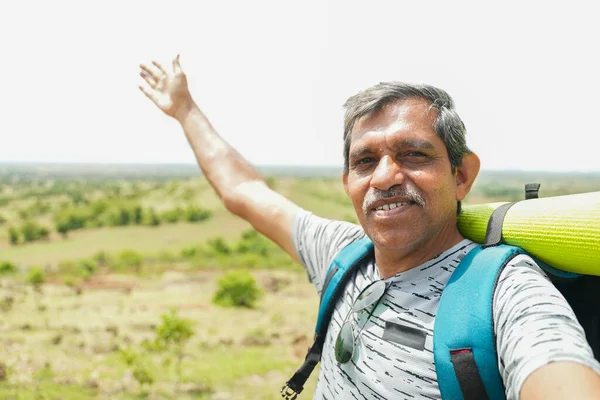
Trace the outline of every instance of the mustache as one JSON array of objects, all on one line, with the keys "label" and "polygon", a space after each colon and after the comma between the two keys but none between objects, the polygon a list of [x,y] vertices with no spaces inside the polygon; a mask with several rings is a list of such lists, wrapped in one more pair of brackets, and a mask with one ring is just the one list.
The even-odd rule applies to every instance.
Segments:
[{"label": "mustache", "polygon": [[409,187],[394,186],[387,190],[382,190],[374,188],[368,191],[363,201],[363,211],[365,214],[370,211],[374,202],[383,199],[395,197],[402,197],[422,207],[426,206],[424,198],[417,189]]}]

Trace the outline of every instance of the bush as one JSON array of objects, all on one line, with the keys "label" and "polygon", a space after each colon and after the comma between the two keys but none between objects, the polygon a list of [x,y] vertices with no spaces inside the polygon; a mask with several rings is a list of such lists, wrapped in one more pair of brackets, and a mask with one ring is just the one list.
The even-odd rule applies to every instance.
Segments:
[{"label": "bush", "polygon": [[142,222],[143,225],[150,226],[156,226],[160,225],[160,220],[157,215],[154,209],[151,208],[143,213]]},{"label": "bush", "polygon": [[156,329],[156,333],[155,341],[160,348],[173,351],[176,358],[176,369],[177,381],[176,392],[182,377],[181,368],[184,352],[184,347],[188,340],[194,335],[193,320],[183,318],[178,315],[176,311],[172,310],[169,312],[161,315],[162,323]]},{"label": "bush", "polygon": [[95,262],[91,260],[82,260],[78,262],[77,267],[77,271],[78,275],[87,280],[88,279],[92,277],[95,273],[97,269],[97,266]]},{"label": "bush", "polygon": [[45,276],[43,270],[39,267],[35,267],[30,270],[28,275],[28,279],[27,279],[30,284],[36,288],[39,288],[45,281]]},{"label": "bush", "polygon": [[209,246],[211,250],[213,250],[216,255],[230,255],[232,252],[232,250],[228,244],[223,238],[219,236],[208,240],[207,243]]},{"label": "bush", "polygon": [[237,252],[243,254],[249,253],[254,254],[261,256],[267,256],[269,252],[269,243],[265,237],[261,235],[255,230],[247,230],[242,235],[242,239],[238,243],[236,249]]},{"label": "bush", "polygon": [[20,228],[21,232],[24,242],[31,242],[42,239],[47,239],[49,234],[49,230],[35,221],[30,220],[22,224]]},{"label": "bush", "polygon": [[213,298],[213,303],[223,306],[230,307],[242,307],[253,308],[263,293],[258,286],[253,276],[246,271],[230,271],[218,281],[218,289]]},{"label": "bush", "polygon": [[196,247],[190,247],[186,248],[183,248],[180,252],[181,257],[186,258],[186,259],[194,257],[198,252],[198,248]]},{"label": "bush", "polygon": [[165,211],[161,214],[160,219],[162,222],[171,223],[175,223],[183,219],[184,219],[184,210],[179,207],[173,209]]},{"label": "bush", "polygon": [[87,211],[82,209],[78,209],[66,208],[57,215],[55,219],[55,225],[56,231],[65,236],[66,236],[69,231],[83,228],[88,220],[91,218]]},{"label": "bush", "polygon": [[108,262],[108,258],[109,258],[107,254],[104,250],[99,250],[99,251],[95,253],[92,257],[92,259],[97,265],[101,266],[105,266]]},{"label": "bush", "polygon": [[185,211],[185,220],[189,222],[198,222],[203,221],[207,219],[211,216],[211,212],[207,210],[205,210],[195,206],[189,206]]},{"label": "bush", "polygon": [[118,259],[118,265],[127,268],[134,268],[138,274],[142,265],[144,261],[144,256],[140,253],[133,250],[124,250],[119,254]]},{"label": "bush", "polygon": [[19,244],[20,240],[20,235],[17,229],[16,228],[11,226],[11,227],[8,228],[8,233],[9,241],[12,245],[16,245]]},{"label": "bush", "polygon": [[4,262],[0,262],[0,275],[5,274],[10,274],[16,272],[17,269],[15,265],[12,263],[8,261],[2,261]]}]

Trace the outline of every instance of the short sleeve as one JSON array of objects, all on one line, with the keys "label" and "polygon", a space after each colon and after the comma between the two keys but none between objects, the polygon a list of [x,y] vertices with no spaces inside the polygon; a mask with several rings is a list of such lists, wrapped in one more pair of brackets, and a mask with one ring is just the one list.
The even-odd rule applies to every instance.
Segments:
[{"label": "short sleeve", "polygon": [[540,367],[549,363],[559,361],[569,361],[581,363],[600,373],[600,364],[595,359],[592,351],[586,340],[584,331],[567,301],[535,262],[528,255],[518,255],[502,271],[495,291],[493,307],[494,324],[498,354],[499,369],[505,386],[507,399],[517,399],[524,382],[531,373]]},{"label": "short sleeve", "polygon": [[349,244],[364,237],[364,232],[360,226],[348,222],[332,220],[319,217],[305,210],[300,210],[295,217],[292,229],[292,239],[297,253],[302,263],[306,268],[309,279],[315,286],[318,292],[322,290],[324,277],[329,266],[338,252]]}]

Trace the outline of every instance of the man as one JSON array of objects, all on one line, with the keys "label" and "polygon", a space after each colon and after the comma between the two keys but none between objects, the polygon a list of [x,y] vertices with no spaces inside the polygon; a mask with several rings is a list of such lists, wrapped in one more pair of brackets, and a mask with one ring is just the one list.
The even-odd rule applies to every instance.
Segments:
[{"label": "man", "polygon": [[[245,219],[305,266],[318,291],[322,289],[327,268],[337,253],[347,245],[367,235],[374,243],[374,259],[366,260],[352,278],[336,307],[325,341],[315,399],[440,399],[432,351],[433,325],[441,294],[456,265],[476,244],[462,237],[456,225],[461,200],[467,195],[479,171],[479,158],[466,147],[464,125],[455,111],[452,99],[443,91],[430,86],[395,83],[379,84],[350,98],[346,104],[343,185],[357,213],[360,226],[320,218],[304,210],[270,189],[253,167],[216,132],[191,97],[177,55],[171,71],[154,61],[152,66],[141,65],[141,75],[147,84],[139,88],[163,111],[180,122],[203,172],[229,211]],[[502,272],[493,298],[493,314],[500,373],[509,399],[600,399],[600,368],[570,307],[531,258],[522,255],[515,258]],[[425,339],[421,345],[409,344],[400,336],[385,331],[389,323],[407,332],[417,332]],[[364,306],[366,313],[356,309],[356,305],[371,296],[378,281],[382,289],[377,299]]]}]

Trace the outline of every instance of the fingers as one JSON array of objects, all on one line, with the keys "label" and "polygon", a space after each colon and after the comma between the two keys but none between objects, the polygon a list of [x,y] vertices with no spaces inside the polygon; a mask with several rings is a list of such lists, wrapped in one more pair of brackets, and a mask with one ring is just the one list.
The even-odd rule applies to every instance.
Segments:
[{"label": "fingers", "polygon": [[151,88],[155,88],[158,82],[154,80],[154,78],[144,71],[142,71],[141,70],[140,75],[148,84]]},{"label": "fingers", "polygon": [[163,74],[167,75],[166,69],[158,62],[156,61],[152,61],[152,64],[158,68]]},{"label": "fingers", "polygon": [[140,64],[140,67],[144,73],[145,72],[147,75],[151,76],[154,81],[157,82],[160,80],[162,73],[161,71],[157,71],[153,68],[151,68],[143,64]]},{"label": "fingers", "polygon": [[154,101],[153,92],[148,88],[142,85],[139,85],[138,87],[147,97],[153,101]]},{"label": "fingers", "polygon": [[174,73],[181,73],[182,71],[179,60],[180,55],[178,53],[177,55],[173,61],[173,69]]}]

